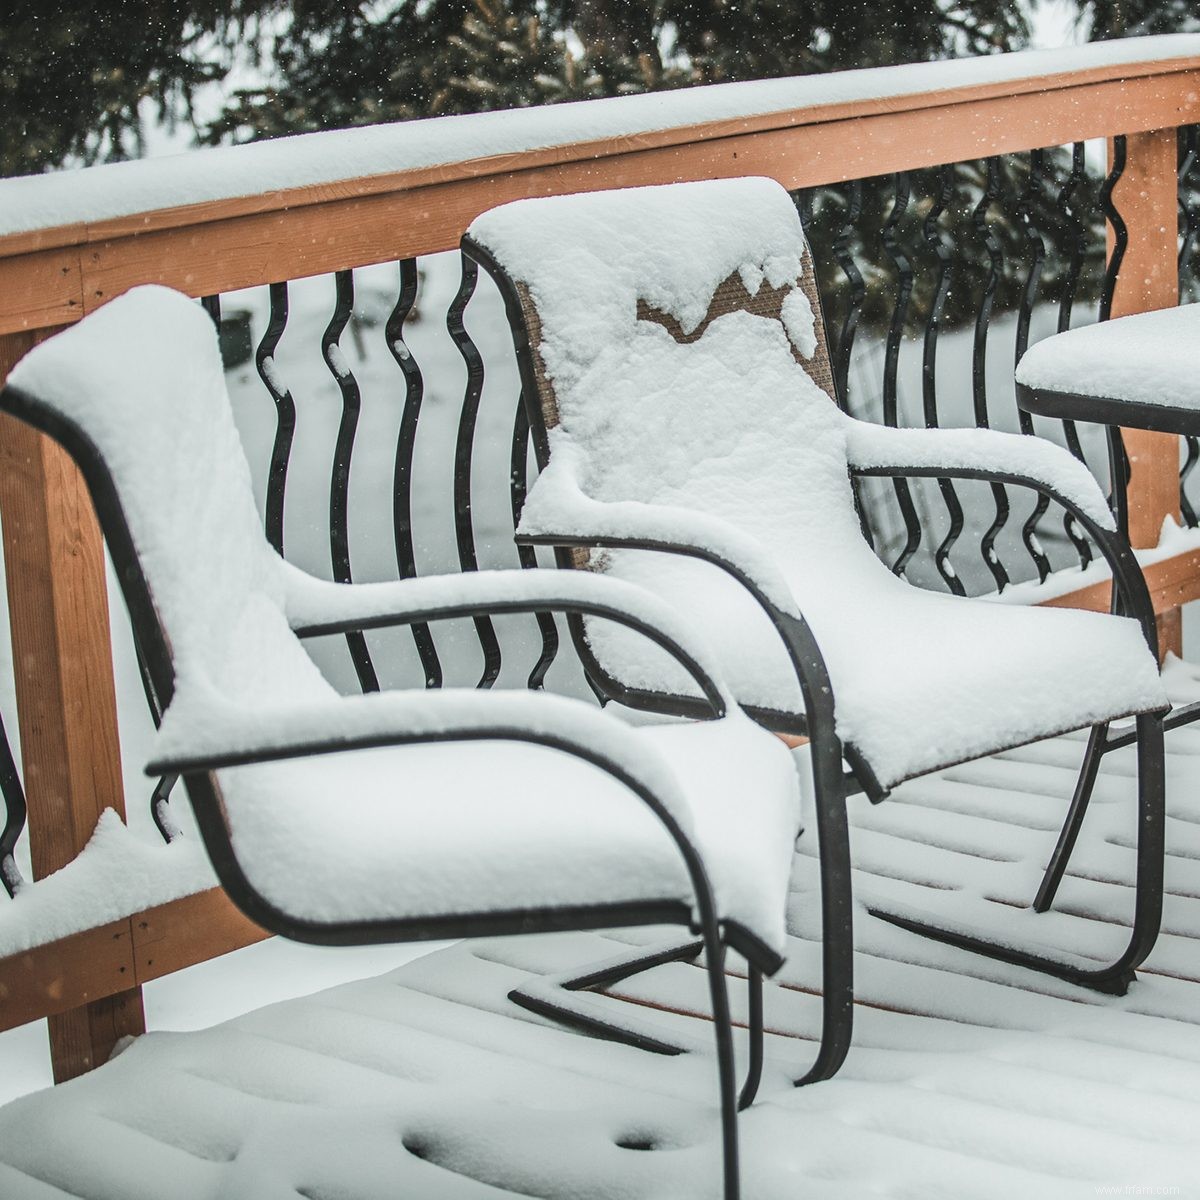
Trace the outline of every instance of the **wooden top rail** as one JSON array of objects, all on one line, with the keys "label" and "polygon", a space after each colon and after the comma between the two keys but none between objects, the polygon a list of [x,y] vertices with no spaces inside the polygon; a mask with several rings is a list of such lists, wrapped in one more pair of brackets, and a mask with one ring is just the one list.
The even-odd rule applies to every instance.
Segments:
[{"label": "wooden top rail", "polygon": [[[519,197],[723,176],[765,173],[792,189],[1091,138],[1169,128],[1200,120],[1200,36],[1176,35],[1075,48],[699,89],[676,93],[312,135],[169,160],[95,168],[72,175],[0,181],[0,225],[0,291],[0,333],[69,323],[136,283],[160,282],[198,296],[454,248],[471,219],[489,207]],[[320,165],[321,157],[363,165],[364,150],[377,143],[382,158],[418,163],[390,171],[341,177]],[[181,172],[192,193],[218,192],[200,203],[172,203],[130,212],[140,196],[181,197],[159,182],[172,171]],[[118,214],[29,228],[33,212],[90,211]],[[318,181],[249,194],[227,194],[254,182],[316,174]],[[84,197],[77,205],[63,199],[63,178]],[[473,149],[473,156],[447,160],[447,147]],[[695,115],[724,110],[726,115],[696,122]],[[206,162],[219,180],[203,180]],[[481,144],[503,152],[478,155]]]}]

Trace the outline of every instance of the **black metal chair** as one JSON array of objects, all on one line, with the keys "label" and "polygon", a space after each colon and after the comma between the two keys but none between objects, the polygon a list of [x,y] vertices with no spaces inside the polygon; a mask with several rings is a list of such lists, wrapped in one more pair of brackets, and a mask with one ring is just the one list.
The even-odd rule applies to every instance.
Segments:
[{"label": "black metal chair", "polygon": [[[845,798],[859,790],[878,803],[904,779],[1049,736],[1136,714],[1139,745],[1137,895],[1129,945],[1104,967],[995,943],[966,928],[938,928],[910,913],[873,909],[877,916],[942,941],[1103,991],[1123,993],[1155,941],[1161,915],[1164,771],[1154,615],[1142,575],[1093,478],[1071,455],[1040,439],[980,430],[900,430],[855,422],[838,408],[810,254],[791,197],[771,180],[741,179],[521,201],[479,216],[462,241],[463,253],[495,278],[507,306],[539,467],[518,526],[520,544],[554,546],[560,567],[584,567],[652,589],[706,630],[742,707],[770,730],[810,738],[821,877],[824,1015],[821,1048],[800,1084],[830,1077],[846,1057],[852,1027],[852,900]],[[984,479],[1025,486],[1060,502],[1087,531],[1111,566],[1126,617],[1020,607],[920,591],[890,573],[862,539],[851,481],[862,474]],[[676,668],[581,618],[571,617],[571,630],[598,694],[639,709],[698,715],[701,700]]]},{"label": "black metal chair", "polygon": [[[320,581],[286,564],[265,541],[226,393],[215,333],[202,307],[165,288],[138,288],[33,350],[11,373],[0,407],[62,442],[88,481],[129,611],[160,726],[150,775],[182,776],[204,844],[225,890],[248,917],[282,936],[320,944],[367,943],[670,923],[694,929],[704,947],[716,1036],[727,1200],[738,1196],[736,1100],[731,1022],[723,965],[727,944],[764,972],[779,968],[786,937],[783,914],[800,805],[794,765],[782,745],[741,715],[669,607],[626,583],[552,571],[503,571],[355,586]],[[453,690],[337,695],[307,657],[300,638],[489,613],[552,612],[612,620],[633,629],[679,662],[704,698],[704,725],[635,729],[589,705],[544,693]]]}]

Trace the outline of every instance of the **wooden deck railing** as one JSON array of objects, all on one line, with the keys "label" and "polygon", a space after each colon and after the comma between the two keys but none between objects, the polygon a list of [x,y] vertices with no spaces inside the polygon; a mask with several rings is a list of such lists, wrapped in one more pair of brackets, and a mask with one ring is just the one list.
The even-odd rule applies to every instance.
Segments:
[{"label": "wooden deck railing", "polygon": [[[1127,163],[1113,196],[1130,233],[1113,303],[1114,315],[1177,303],[1177,128],[1200,121],[1200,41],[1183,39],[1147,58],[1098,66],[1081,51],[1076,69],[1015,71],[1001,81],[941,86],[941,78],[961,79],[961,64],[927,67],[930,91],[889,90],[886,71],[870,97],[689,124],[683,119],[630,133],[381,173],[30,229],[0,237],[0,378],[36,342],[138,283],[159,282],[199,296],[452,249],[475,215],[501,202],[526,196],[743,174],[769,174],[791,190],[1090,139],[1126,136]],[[62,867],[80,853],[104,807],[124,811],[102,544],[84,485],[58,447],[6,417],[0,423],[0,495],[30,842],[36,878]],[[213,890],[0,960],[0,1029],[48,1015],[57,1079],[77,1074],[105,1058],[118,1037],[143,1029],[140,984],[263,937]],[[1131,432],[1133,539],[1141,547],[1155,546],[1165,516],[1179,514],[1178,442],[1174,437]],[[1200,551],[1159,561],[1147,571],[1168,644],[1178,644],[1178,605],[1200,595]],[[1107,590],[1102,583],[1055,602],[1104,605]],[[675,97],[661,111],[687,113],[686,100]]]}]

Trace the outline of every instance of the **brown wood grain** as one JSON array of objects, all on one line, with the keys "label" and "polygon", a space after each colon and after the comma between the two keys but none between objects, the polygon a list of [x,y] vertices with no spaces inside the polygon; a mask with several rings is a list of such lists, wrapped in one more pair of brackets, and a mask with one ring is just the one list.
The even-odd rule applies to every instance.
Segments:
[{"label": "brown wood grain", "polygon": [[127,989],[134,978],[133,944],[128,918],[88,930],[30,950],[0,959],[0,1029],[6,1029],[53,1014],[81,1007],[92,1001],[103,999]]},{"label": "brown wood grain", "polygon": [[[86,486],[70,458],[58,445],[23,422],[0,415],[0,504],[24,782],[28,805],[28,835],[35,879],[43,877],[72,861],[91,837],[101,812],[111,807],[124,816],[124,800],[112,666],[103,544]],[[131,992],[58,1014],[49,1023],[55,1079],[69,1078],[106,1059],[118,1037],[145,1030],[139,993]],[[0,338],[0,379],[11,367],[45,332]]]},{"label": "brown wood grain", "polygon": [[144,983],[181,969],[263,940],[272,935],[246,917],[234,906],[222,889],[213,888],[143,912],[131,918],[136,975],[139,983]]},{"label": "brown wood grain", "polygon": [[0,274],[4,284],[0,291],[0,329],[15,331],[65,324],[77,320],[82,312],[82,279],[78,247],[35,252],[5,262]]},{"label": "brown wood grain", "polygon": [[78,1007],[51,1015],[47,1018],[53,1079],[59,1083],[75,1078],[107,1062],[121,1039],[142,1035],[146,1029],[141,989],[135,986],[88,1002]]},{"label": "brown wood grain", "polygon": [[[1177,234],[1178,206],[1176,172],[1177,138],[1174,128],[1129,135],[1125,170],[1114,191],[1113,201],[1128,229],[1128,245],[1117,279],[1112,308],[1113,318],[1173,306],[1178,303]],[[1136,548],[1156,547],[1166,517],[1179,518],[1179,439],[1175,435],[1129,429],[1123,431],[1132,469],[1130,485],[1130,541]]]},{"label": "brown wood grain", "polygon": [[[47,1016],[68,1018],[78,1024],[75,1034],[90,1026],[103,1034],[105,1021],[113,1038],[141,1031],[128,1021],[131,987],[266,939],[270,934],[243,916],[220,888],[213,888],[0,960],[0,1031]],[[87,1005],[98,1006],[86,1025],[70,1011],[80,1011]],[[124,1017],[124,1027],[118,1030],[117,1019]]]},{"label": "brown wood grain", "polygon": [[[1144,573],[1156,614],[1169,613],[1187,601],[1200,597],[1200,550],[1193,550],[1144,566]],[[1043,602],[1047,606],[1083,608],[1094,611],[1108,611],[1111,594],[1111,583],[1106,580]]]},{"label": "brown wood grain", "polygon": [[[1114,190],[1113,201],[1128,229],[1128,246],[1118,274],[1112,308],[1113,318],[1174,306],[1179,301],[1177,255],[1177,137],[1175,129],[1167,128],[1128,135],[1126,167]],[[1123,435],[1131,470],[1129,489],[1129,532],[1132,546],[1146,549],[1157,545],[1166,519],[1178,521],[1180,509],[1179,469],[1180,447],[1177,435],[1125,428]],[[1159,609],[1160,653],[1182,651],[1182,618],[1177,606]]]}]

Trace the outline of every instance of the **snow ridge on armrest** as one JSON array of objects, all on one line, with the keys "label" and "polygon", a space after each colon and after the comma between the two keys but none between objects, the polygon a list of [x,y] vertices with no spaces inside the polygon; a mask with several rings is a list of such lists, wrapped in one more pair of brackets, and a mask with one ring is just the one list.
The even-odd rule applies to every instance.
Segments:
[{"label": "snow ridge on armrest", "polygon": [[1113,531],[1116,527],[1106,497],[1087,467],[1064,449],[1040,437],[982,429],[921,429],[895,428],[851,419],[847,420],[847,445],[850,468],[859,471],[926,471],[943,469],[949,472],[1013,476],[1041,486],[1074,504],[1104,530]]}]

